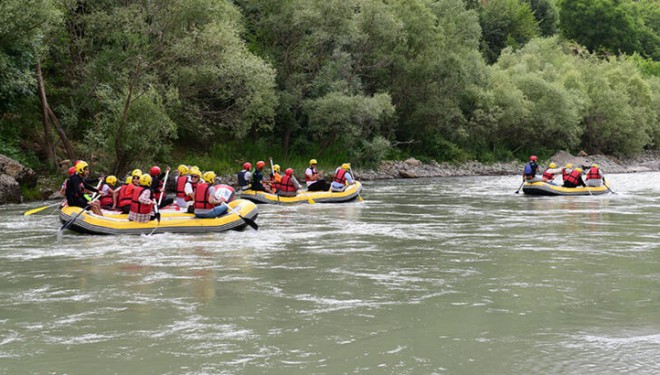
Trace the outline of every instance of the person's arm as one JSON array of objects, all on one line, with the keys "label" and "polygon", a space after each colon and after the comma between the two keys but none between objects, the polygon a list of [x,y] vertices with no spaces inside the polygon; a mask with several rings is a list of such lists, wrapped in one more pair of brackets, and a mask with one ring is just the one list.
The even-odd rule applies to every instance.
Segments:
[{"label": "person's arm", "polygon": [[87,180],[83,179],[81,179],[83,183],[84,188],[93,192],[99,193],[99,191],[96,187],[91,185]]},{"label": "person's arm", "polygon": [[222,203],[222,201],[216,199],[216,191],[214,186],[210,186],[208,189],[209,198],[208,201],[210,204],[217,205]]},{"label": "person's arm", "polygon": [[194,198],[194,193],[192,187],[192,185],[190,181],[186,182],[184,189],[185,194],[191,198]]},{"label": "person's arm", "polygon": [[155,203],[152,201],[154,200],[150,199],[151,191],[148,189],[144,189],[140,195],[138,199],[139,202],[143,204],[147,204],[151,205]]}]

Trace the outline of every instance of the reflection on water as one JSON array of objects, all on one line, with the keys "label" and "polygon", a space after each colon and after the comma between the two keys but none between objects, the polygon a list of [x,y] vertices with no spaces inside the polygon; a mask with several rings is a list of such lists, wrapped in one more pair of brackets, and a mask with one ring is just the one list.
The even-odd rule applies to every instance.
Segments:
[{"label": "reflection on water", "polygon": [[349,373],[465,373],[658,374],[660,318],[657,313],[660,298],[658,173],[608,176],[617,195],[573,197],[530,197],[514,193],[519,184],[518,176],[385,181],[366,183],[362,203],[286,206],[260,205],[260,230],[201,235],[109,236],[82,236],[68,231],[57,240],[57,218],[47,212],[26,217],[19,214],[37,205],[1,206],[0,280],[0,368],[2,373],[266,373],[270,374]]}]

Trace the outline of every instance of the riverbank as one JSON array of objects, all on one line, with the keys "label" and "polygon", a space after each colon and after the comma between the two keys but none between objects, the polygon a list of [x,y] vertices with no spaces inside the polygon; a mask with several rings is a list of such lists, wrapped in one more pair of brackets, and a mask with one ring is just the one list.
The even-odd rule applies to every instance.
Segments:
[{"label": "riverbank", "polygon": [[[355,169],[356,177],[361,180],[378,180],[408,178],[453,177],[462,176],[479,176],[516,175],[521,173],[525,163],[517,161],[502,163],[483,164],[477,161],[471,161],[460,163],[440,163],[433,161],[429,163],[425,163],[413,158],[402,161],[382,161],[377,169]],[[553,162],[560,166],[570,163],[575,167],[579,166],[584,169],[595,163],[606,173],[629,173],[655,171],[660,171],[660,153],[654,152],[648,152],[633,158],[622,160],[611,156],[601,155],[573,155],[564,151],[560,151],[547,160],[539,161],[541,171],[546,168],[549,163]]]}]

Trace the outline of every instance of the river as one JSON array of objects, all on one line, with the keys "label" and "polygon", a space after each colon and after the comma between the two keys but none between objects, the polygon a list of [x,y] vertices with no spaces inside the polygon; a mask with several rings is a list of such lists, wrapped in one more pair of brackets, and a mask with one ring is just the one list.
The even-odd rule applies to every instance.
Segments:
[{"label": "river", "polygon": [[25,217],[21,213],[40,204],[0,206],[0,374],[72,374],[638,374],[660,374],[660,172],[609,175],[614,195],[571,197],[531,197],[514,193],[519,185],[519,176],[476,177],[365,182],[364,202],[288,206],[260,205],[259,230],[202,235],[84,236],[68,231],[58,239],[58,220],[52,210]]}]

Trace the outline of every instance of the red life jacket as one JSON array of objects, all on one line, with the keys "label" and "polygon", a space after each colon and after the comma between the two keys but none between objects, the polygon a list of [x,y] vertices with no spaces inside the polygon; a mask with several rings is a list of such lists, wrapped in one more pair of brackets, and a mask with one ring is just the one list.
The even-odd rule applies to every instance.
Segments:
[{"label": "red life jacket", "polygon": [[177,179],[176,192],[176,196],[179,198],[184,198],[185,201],[190,201],[191,199],[190,197],[185,194],[185,186],[188,181],[188,177],[186,176],[178,176]]},{"label": "red life jacket", "polygon": [[346,179],[345,175],[347,171],[345,169],[341,168],[339,168],[335,174],[333,178],[333,182],[337,182],[341,184],[345,184],[346,183]]},{"label": "red life jacket", "polygon": [[[108,206],[112,206],[113,204],[113,194],[110,192],[109,191],[107,195],[103,195],[100,199],[100,203],[102,207]],[[102,191],[103,189],[99,190]],[[106,185],[102,186],[105,187],[105,186]]]},{"label": "red life jacket", "polygon": [[132,183],[130,184],[122,185],[120,188],[117,205],[118,207],[122,207],[131,205],[132,201],[132,194],[134,189],[134,185]]},{"label": "red life jacket", "polygon": [[278,187],[280,191],[289,192],[296,192],[297,190],[292,181],[291,176],[287,175],[285,175],[284,177],[283,175],[281,182],[280,182]]},{"label": "red life jacket", "polygon": [[580,183],[579,182],[581,176],[581,172],[577,170],[573,170],[566,178],[565,182],[567,182],[576,186]]},{"label": "red life jacket", "polygon": [[146,204],[139,202],[139,198],[142,193],[146,188],[150,193],[148,198],[153,199],[153,191],[149,188],[142,186],[136,186],[133,190],[131,207],[129,211],[141,214],[147,214],[151,213],[153,209],[152,205]]},{"label": "red life jacket", "polygon": [[213,209],[215,206],[209,202],[209,189],[210,185],[206,183],[198,183],[195,191],[194,198],[195,196],[194,205],[194,209]]},{"label": "red life jacket", "polygon": [[572,171],[571,169],[563,168],[562,169],[562,177],[563,181],[566,181],[568,177]]},{"label": "red life jacket", "polygon": [[554,174],[548,172],[549,169],[546,169],[543,174],[542,177],[545,179],[550,181],[554,179]]},{"label": "red life jacket", "polygon": [[[315,176],[318,174],[316,168],[314,168],[310,167],[311,172],[312,170],[312,175]],[[315,181],[317,180],[313,180],[308,176],[310,175],[305,174],[305,181]]]},{"label": "red life jacket", "polygon": [[593,179],[601,179],[600,172],[598,168],[592,167],[588,172],[586,176],[587,181],[588,180]]}]

